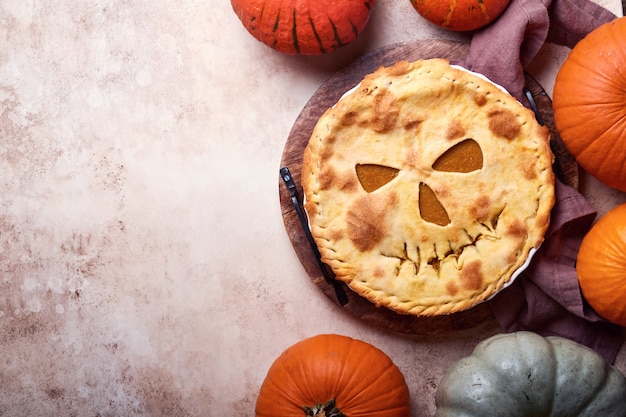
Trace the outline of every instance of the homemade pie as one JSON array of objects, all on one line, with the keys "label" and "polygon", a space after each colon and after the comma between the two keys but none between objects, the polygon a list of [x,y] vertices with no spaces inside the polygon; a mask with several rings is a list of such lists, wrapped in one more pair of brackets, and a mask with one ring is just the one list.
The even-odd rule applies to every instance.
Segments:
[{"label": "homemade pie", "polygon": [[323,260],[353,291],[379,306],[385,306],[400,313],[427,316],[447,314],[467,309],[492,296],[503,287],[543,241],[554,200],[553,156],[549,146],[549,130],[537,122],[533,113],[514,98],[484,78],[452,66],[445,59],[429,59],[383,67],[365,77],[357,87],[345,95],[318,120],[304,153],[302,179],[310,228]]}]

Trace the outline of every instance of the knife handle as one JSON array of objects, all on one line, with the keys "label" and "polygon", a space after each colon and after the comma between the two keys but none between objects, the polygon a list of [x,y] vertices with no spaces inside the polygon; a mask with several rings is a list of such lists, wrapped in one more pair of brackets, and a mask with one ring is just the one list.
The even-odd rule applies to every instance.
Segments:
[{"label": "knife handle", "polygon": [[283,166],[280,170],[280,174],[284,183],[285,183],[289,192],[292,197],[296,195],[296,186],[292,176],[288,168]]}]

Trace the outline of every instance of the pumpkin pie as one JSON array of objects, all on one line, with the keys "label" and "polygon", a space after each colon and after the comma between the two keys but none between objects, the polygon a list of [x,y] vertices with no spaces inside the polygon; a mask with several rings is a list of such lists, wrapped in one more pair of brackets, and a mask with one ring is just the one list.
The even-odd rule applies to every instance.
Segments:
[{"label": "pumpkin pie", "polygon": [[362,297],[399,313],[423,316],[443,315],[465,310],[491,297],[506,285],[544,239],[554,198],[553,156],[549,146],[549,130],[537,122],[533,112],[525,108],[513,97],[484,78],[453,66],[445,59],[429,59],[412,62],[402,62],[376,70],[323,114],[316,125],[303,156],[302,180],[310,228],[323,260],[340,280]]}]

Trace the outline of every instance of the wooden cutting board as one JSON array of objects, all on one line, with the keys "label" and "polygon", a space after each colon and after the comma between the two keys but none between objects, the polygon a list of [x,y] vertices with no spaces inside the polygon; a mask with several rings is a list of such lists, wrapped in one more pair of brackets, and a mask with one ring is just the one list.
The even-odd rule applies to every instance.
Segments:
[{"label": "wooden cutting board", "polygon": [[[288,167],[297,186],[299,199],[302,195],[302,188],[300,184],[303,153],[315,125],[320,116],[346,92],[360,82],[364,76],[382,66],[388,66],[400,60],[411,60],[435,58],[448,58],[452,63],[465,59],[469,49],[469,44],[444,40],[421,40],[390,45],[368,53],[328,79],[316,92],[305,106],[296,120],[289,134],[282,154],[281,167]],[[342,306],[343,310],[373,325],[394,331],[413,334],[437,334],[470,329],[484,323],[497,325],[491,311],[486,303],[479,304],[471,309],[450,315],[427,318],[399,314],[386,308],[378,307],[353,292],[345,284],[339,283],[348,297],[348,303]],[[289,193],[279,177],[279,189],[281,210],[286,230],[298,257],[310,278],[329,298],[339,305],[334,288],[325,279],[310,246],[300,222]],[[530,76],[526,74],[526,87],[531,92],[543,122],[550,130],[552,135],[551,144],[556,157],[555,171],[562,180],[576,189],[578,186],[578,168],[576,162],[567,152],[556,131],[554,125],[551,100],[541,86]]]}]

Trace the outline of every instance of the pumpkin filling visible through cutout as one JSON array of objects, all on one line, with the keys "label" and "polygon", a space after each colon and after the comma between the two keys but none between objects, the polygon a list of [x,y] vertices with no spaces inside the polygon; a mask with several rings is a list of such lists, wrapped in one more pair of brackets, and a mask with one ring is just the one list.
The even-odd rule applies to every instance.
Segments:
[{"label": "pumpkin filling visible through cutout", "polygon": [[372,192],[378,189],[396,177],[399,170],[394,168],[373,164],[357,164],[355,168],[357,177],[358,177],[359,181],[366,192]]},{"label": "pumpkin filling visible through cutout", "polygon": [[474,139],[466,139],[447,150],[443,155],[438,158],[432,166],[434,170],[449,172],[459,172],[468,173],[482,168],[483,164],[483,155],[479,145]]},{"label": "pumpkin filling visible through cutout", "polygon": [[419,211],[423,220],[442,226],[444,226],[450,223],[450,219],[445,209],[436,197],[436,195],[429,186],[421,182],[419,185]]},{"label": "pumpkin filling visible through cutout", "polygon": [[346,95],[319,119],[304,153],[302,181],[311,230],[324,262],[354,291],[377,305],[387,307],[400,313],[427,316],[446,314],[467,309],[493,295],[503,287],[526,260],[531,250],[542,242],[554,200],[554,179],[548,129],[537,124],[532,112],[492,84],[468,72],[451,67],[446,60],[432,59],[412,63],[402,62],[368,75],[354,91]]}]

